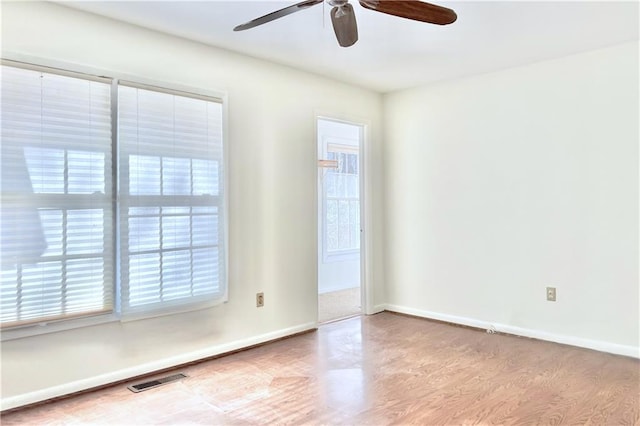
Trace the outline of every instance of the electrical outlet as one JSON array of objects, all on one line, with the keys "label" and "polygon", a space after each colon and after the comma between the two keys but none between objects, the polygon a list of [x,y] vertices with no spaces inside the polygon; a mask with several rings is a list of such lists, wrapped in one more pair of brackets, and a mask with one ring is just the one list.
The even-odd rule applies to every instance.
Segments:
[{"label": "electrical outlet", "polygon": [[259,307],[263,307],[264,305],[264,293],[261,292],[256,294],[256,306]]},{"label": "electrical outlet", "polygon": [[547,301],[556,301],[556,288],[554,287],[547,287],[546,290],[546,295]]}]

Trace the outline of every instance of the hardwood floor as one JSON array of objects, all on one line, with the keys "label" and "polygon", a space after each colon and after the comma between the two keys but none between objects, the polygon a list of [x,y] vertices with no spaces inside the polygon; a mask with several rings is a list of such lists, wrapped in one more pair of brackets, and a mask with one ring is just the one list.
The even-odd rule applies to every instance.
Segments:
[{"label": "hardwood floor", "polygon": [[48,404],[8,413],[1,417],[2,425],[23,424],[207,424],[211,425],[244,424],[418,424],[422,425],[501,424],[516,425],[539,424],[581,424],[626,425],[640,424],[640,364],[639,360],[545,342],[504,335],[492,335],[481,331],[388,313],[382,313],[368,317],[358,317],[324,325],[315,333],[305,334],[218,359],[176,370],[189,375],[187,379],[136,394],[132,393],[122,385]]}]

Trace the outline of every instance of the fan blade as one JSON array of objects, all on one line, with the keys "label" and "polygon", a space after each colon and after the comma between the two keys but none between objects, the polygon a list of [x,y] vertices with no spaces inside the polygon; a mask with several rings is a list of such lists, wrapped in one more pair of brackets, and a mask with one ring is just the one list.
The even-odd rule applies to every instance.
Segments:
[{"label": "fan blade", "polygon": [[441,25],[445,25],[450,24],[456,21],[457,17],[456,13],[450,9],[417,0],[360,0],[360,4],[365,8],[379,12],[409,19],[424,22]]},{"label": "fan blade", "polygon": [[353,7],[348,3],[341,6],[336,6],[331,11],[331,19],[336,37],[340,46],[345,47],[351,46],[357,42],[358,38],[358,31]]},{"label": "fan blade", "polygon": [[234,28],[234,31],[241,31],[245,30],[267,23],[285,16],[310,7],[318,4],[323,2],[325,0],[306,0],[299,3],[284,8],[273,12],[255,19],[243,24],[239,25]]}]

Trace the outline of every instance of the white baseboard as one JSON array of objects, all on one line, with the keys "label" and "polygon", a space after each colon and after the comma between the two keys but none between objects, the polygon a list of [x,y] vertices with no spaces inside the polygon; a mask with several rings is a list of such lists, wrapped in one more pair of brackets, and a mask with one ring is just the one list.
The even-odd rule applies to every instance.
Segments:
[{"label": "white baseboard", "polygon": [[380,304],[378,305],[374,305],[372,309],[371,314],[376,314],[382,312],[386,310],[387,306],[386,304]]},{"label": "white baseboard", "polygon": [[0,401],[0,407],[3,411],[90,389],[121,381],[188,363],[246,348],[255,345],[307,331],[317,329],[317,324],[313,322],[271,332],[248,338],[210,347],[204,349],[175,356],[93,377],[72,382],[32,392],[4,398]]},{"label": "white baseboard", "polygon": [[538,330],[518,327],[510,325],[495,323],[464,317],[423,310],[402,306],[390,304],[376,306],[384,306],[384,310],[447,322],[462,325],[483,329],[488,329],[492,327],[499,332],[526,337],[586,348],[608,353],[636,358],[640,358],[640,348],[628,345],[624,345],[603,341],[556,334]]}]

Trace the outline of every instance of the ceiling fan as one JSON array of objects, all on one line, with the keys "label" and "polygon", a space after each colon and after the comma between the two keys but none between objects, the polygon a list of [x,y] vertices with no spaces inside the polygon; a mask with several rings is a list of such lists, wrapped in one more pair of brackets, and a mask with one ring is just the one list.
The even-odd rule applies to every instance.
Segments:
[{"label": "ceiling fan", "polygon": [[[360,5],[366,8],[375,11],[408,19],[441,25],[452,24],[457,18],[456,13],[451,9],[417,0],[359,0]],[[343,47],[348,47],[354,44],[358,39],[358,33],[354,11],[348,0],[326,0],[332,7],[330,14],[335,34],[339,45]],[[261,25],[321,3],[325,0],[305,0],[298,3],[270,13],[235,27],[233,31],[243,31]]]}]

